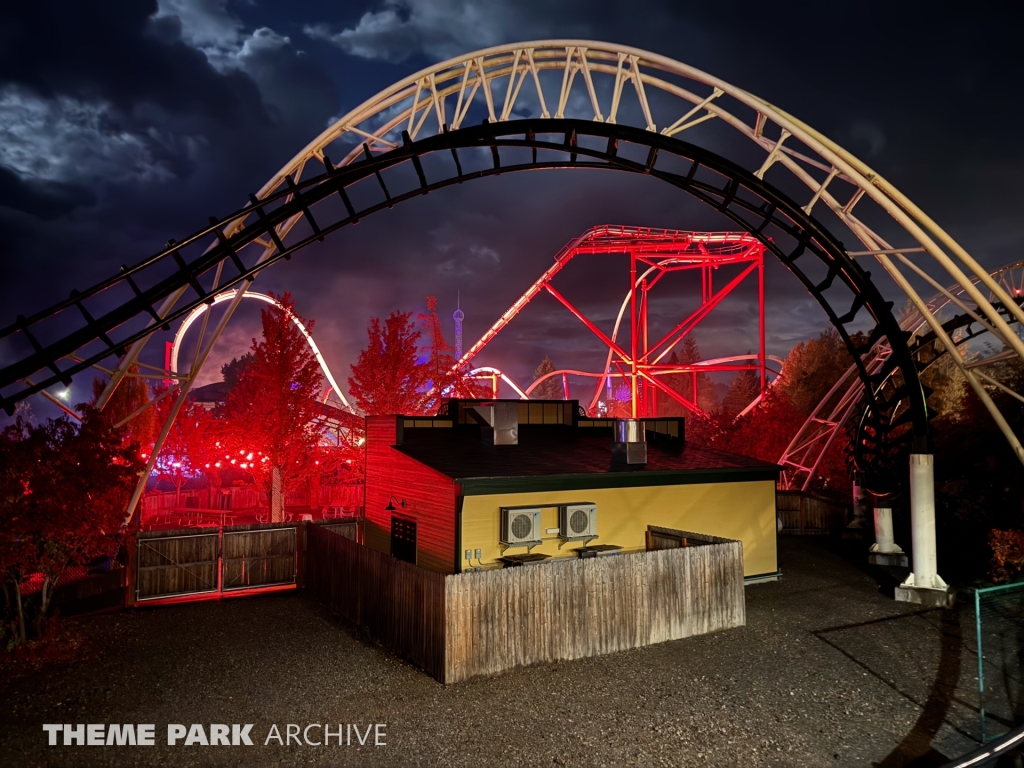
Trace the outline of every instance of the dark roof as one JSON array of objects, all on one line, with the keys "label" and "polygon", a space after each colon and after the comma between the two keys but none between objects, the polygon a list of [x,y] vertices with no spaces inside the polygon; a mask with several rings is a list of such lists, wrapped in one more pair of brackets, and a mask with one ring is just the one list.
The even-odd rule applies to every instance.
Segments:
[{"label": "dark roof", "polygon": [[451,478],[463,486],[463,492],[473,494],[534,490],[578,489],[760,480],[776,480],[781,467],[767,462],[694,444],[686,444],[681,451],[666,450],[648,443],[648,464],[617,468],[611,464],[611,430],[561,426],[519,425],[519,445],[488,445],[483,442],[478,428],[471,426],[405,429],[402,443],[396,449]]}]

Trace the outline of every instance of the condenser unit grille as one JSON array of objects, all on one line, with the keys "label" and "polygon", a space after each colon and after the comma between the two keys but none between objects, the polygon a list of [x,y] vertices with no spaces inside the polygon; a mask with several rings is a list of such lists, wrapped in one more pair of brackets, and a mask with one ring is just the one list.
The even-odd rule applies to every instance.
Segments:
[{"label": "condenser unit grille", "polygon": [[559,509],[559,530],[561,538],[567,540],[589,540],[597,537],[597,508],[593,503],[563,504]]},{"label": "condenser unit grille", "polygon": [[532,546],[540,543],[540,508],[518,509],[501,508],[501,543],[513,546]]},{"label": "condenser unit grille", "polygon": [[517,514],[512,517],[511,526],[511,531],[513,535],[517,540],[521,540],[529,538],[533,529],[533,524],[532,515],[522,514]]},{"label": "condenser unit grille", "polygon": [[570,531],[575,535],[581,535],[588,531],[590,524],[590,518],[589,514],[581,509],[577,509],[572,512],[569,522]]}]

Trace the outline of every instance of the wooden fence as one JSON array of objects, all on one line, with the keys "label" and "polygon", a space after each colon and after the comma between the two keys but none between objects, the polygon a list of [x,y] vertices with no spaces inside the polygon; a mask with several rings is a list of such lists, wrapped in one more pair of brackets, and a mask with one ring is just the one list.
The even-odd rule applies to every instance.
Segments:
[{"label": "wooden fence", "polygon": [[781,534],[810,535],[824,535],[841,532],[852,517],[852,504],[801,491],[778,491],[776,496],[777,512],[782,523]]},{"label": "wooden fence", "polygon": [[[589,559],[563,559],[538,565],[453,575],[446,578],[447,633],[445,682],[452,683],[482,675],[492,675],[517,666],[600,655],[745,625],[742,544],[737,541],[704,541],[707,544]],[[683,533],[690,542],[703,539],[699,534]]]},{"label": "wooden fence", "polygon": [[452,683],[529,664],[594,656],[743,625],[745,618],[742,543],[683,532],[672,532],[696,544],[669,549],[586,559],[566,559],[525,567],[444,575],[411,565],[318,528],[309,530],[306,586],[321,600],[390,651],[409,660],[442,682]]},{"label": "wooden fence", "polygon": [[303,585],[305,573],[305,544],[307,531],[328,527],[341,539],[359,541],[360,520],[353,519],[328,523],[304,522],[257,524],[138,532],[134,545],[130,550],[127,590],[127,603],[189,598],[212,599],[224,594]]},{"label": "wooden fence", "polygon": [[306,587],[320,600],[344,619],[360,628],[391,652],[406,659],[441,681],[445,681],[445,576],[393,558],[321,527],[309,527],[307,535]]},{"label": "wooden fence", "polygon": [[[224,488],[207,488],[183,490],[179,493],[175,491],[147,493],[142,499],[141,508],[144,513],[151,514],[172,509],[185,509],[248,510],[267,505],[266,499],[260,499],[255,488],[251,486],[235,486]],[[286,491],[285,505],[295,507],[343,507],[349,510],[355,510],[363,506],[363,484],[358,484],[320,485],[315,498],[311,498],[312,492],[307,488]]]}]

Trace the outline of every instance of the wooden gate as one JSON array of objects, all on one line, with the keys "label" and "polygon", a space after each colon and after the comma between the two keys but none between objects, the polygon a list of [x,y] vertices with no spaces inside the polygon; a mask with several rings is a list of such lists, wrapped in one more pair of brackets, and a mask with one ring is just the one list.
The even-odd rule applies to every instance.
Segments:
[{"label": "wooden gate", "polygon": [[[135,562],[129,568],[129,603],[184,598],[210,599],[226,593],[241,594],[248,590],[284,589],[299,584],[302,561],[300,523],[286,523],[162,531],[139,532],[134,556]],[[333,524],[344,529],[343,534],[356,538],[358,521]]]},{"label": "wooden gate", "polygon": [[177,535],[153,536],[139,535],[137,554],[136,601],[140,601],[218,591],[219,533],[188,533]]},{"label": "wooden gate", "polygon": [[223,569],[222,590],[228,591],[296,583],[296,527],[263,530],[223,531]]}]

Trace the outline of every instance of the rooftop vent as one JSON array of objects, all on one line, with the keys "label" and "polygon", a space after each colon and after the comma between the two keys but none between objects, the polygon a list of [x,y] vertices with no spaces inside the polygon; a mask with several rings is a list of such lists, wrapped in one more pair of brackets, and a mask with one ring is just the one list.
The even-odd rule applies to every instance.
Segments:
[{"label": "rooftop vent", "polygon": [[485,443],[496,445],[518,445],[518,404],[514,402],[497,401],[492,403],[481,404],[473,407],[471,414],[476,421],[481,424],[481,435]]},{"label": "rooftop vent", "polygon": [[644,421],[635,419],[616,420],[613,427],[612,460],[614,464],[627,465],[645,465],[647,461],[647,449],[645,427]]}]

